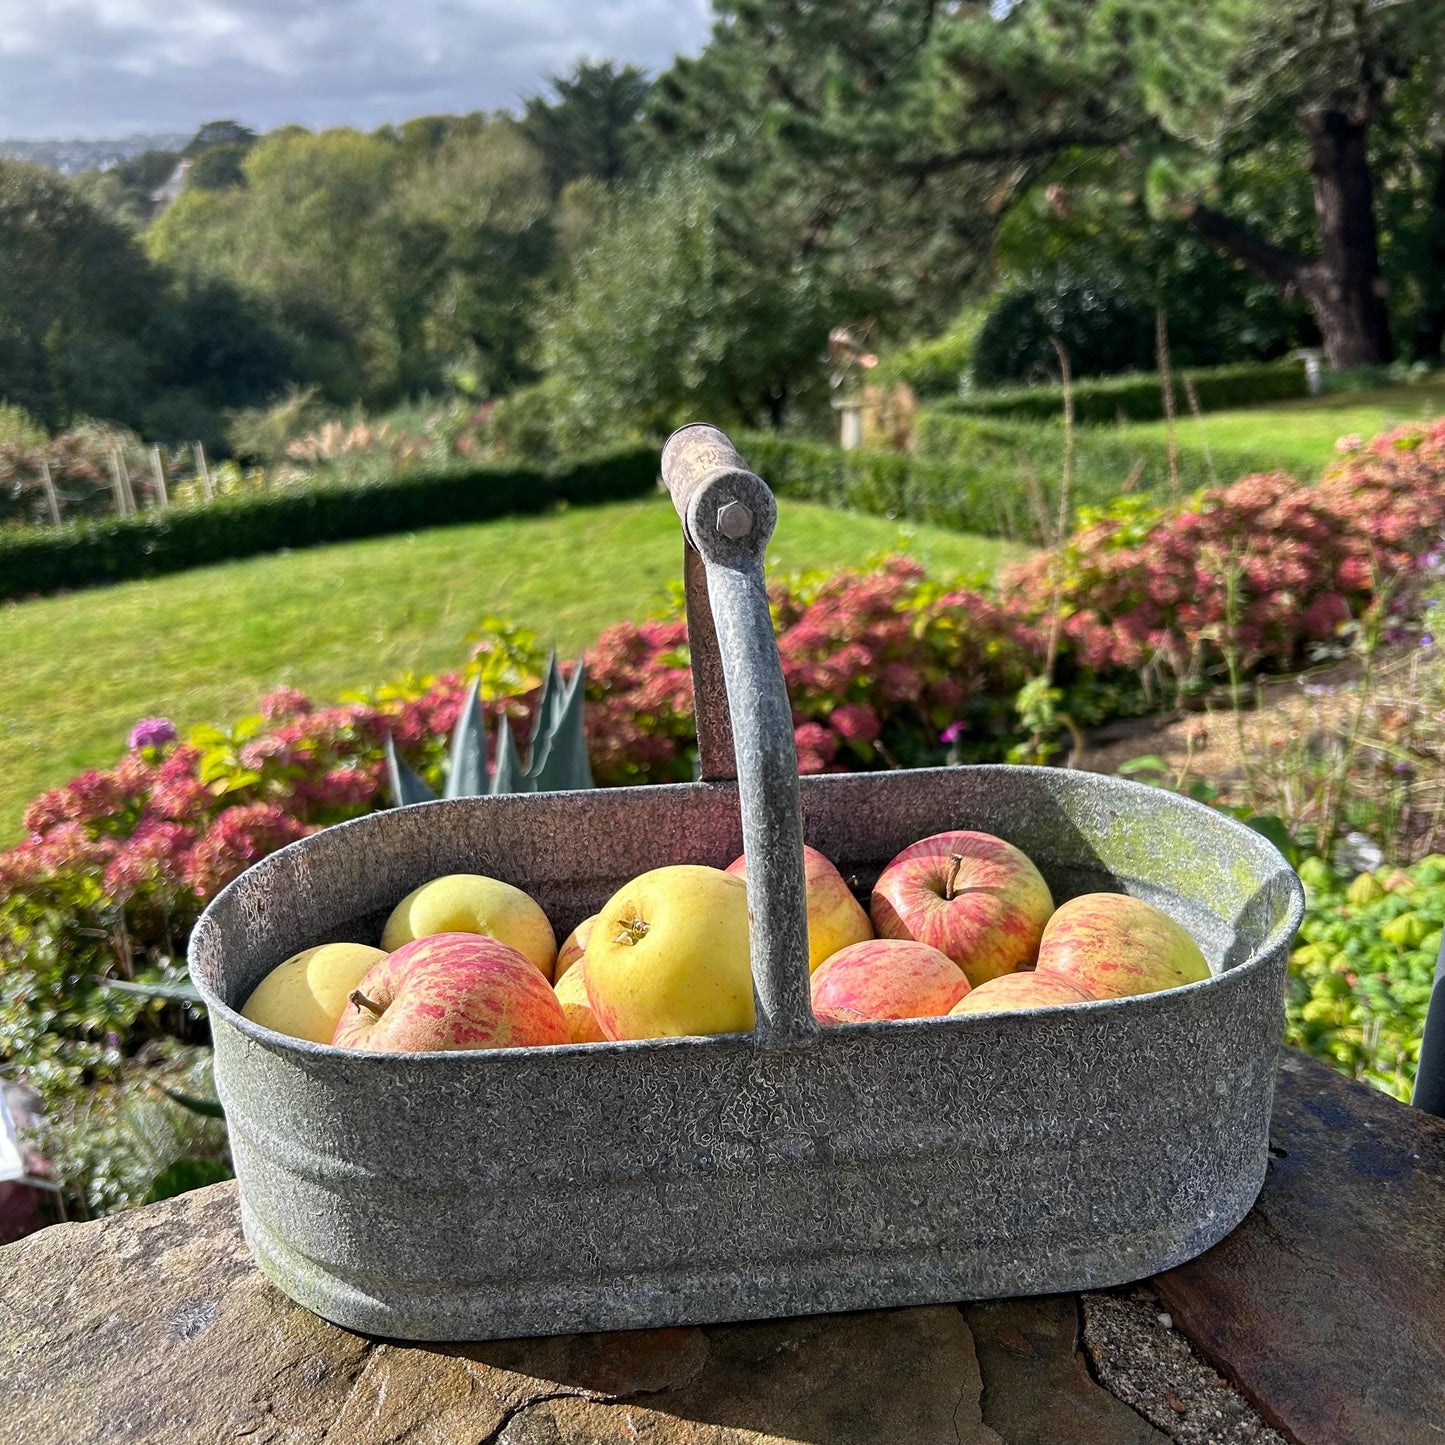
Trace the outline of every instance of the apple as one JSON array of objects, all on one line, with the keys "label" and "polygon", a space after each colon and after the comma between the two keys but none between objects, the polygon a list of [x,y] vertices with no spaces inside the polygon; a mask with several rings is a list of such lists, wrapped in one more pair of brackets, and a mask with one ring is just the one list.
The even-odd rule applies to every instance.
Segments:
[{"label": "apple", "polygon": [[450,932],[430,935],[408,942],[377,963],[362,979],[338,1022],[332,1042],[342,1047],[390,1052],[490,1049],[569,1043],[568,1023],[560,1002],[533,962],[505,943],[473,933]]},{"label": "apple", "polygon": [[386,957],[385,951],[357,943],[329,943],[301,951],[271,970],[252,992],[241,1010],[243,1017],[278,1032],[322,1044],[329,1044],[351,993],[374,965]]},{"label": "apple", "polygon": [[646,872],[620,888],[598,914],[586,948],[585,986],[599,1025],[611,1039],[635,1039],[713,1034],[752,1030],[755,1020],[749,949],[747,890],[743,880],[714,867],[675,865]]},{"label": "apple", "polygon": [[952,831],[928,837],[904,849],[888,864],[874,887],[871,900],[872,921],[880,938],[915,940],[941,950],[964,970],[972,987],[1033,963],[1044,927],[1054,909],[1050,890],[1036,867],[1020,850],[992,835],[969,831]]},{"label": "apple", "polygon": [[565,939],[558,952],[554,970],[554,983],[558,983],[567,973],[584,955],[590,934],[598,915],[594,914],[580,923]]},{"label": "apple", "polygon": [[[874,933],[866,912],[854,897],[838,869],[824,854],[806,845],[803,849],[810,971],[816,970],[825,959],[847,946],[874,938]],[[725,871],[746,879],[746,857],[738,857]]]},{"label": "apple", "polygon": [[1174,920],[1142,900],[1125,894],[1095,893],[1072,898],[1058,909],[1045,928],[1039,950],[1038,972],[1063,977],[1099,1000],[1155,992],[1210,978],[1210,967],[1194,939]]},{"label": "apple", "polygon": [[826,1012],[842,1019],[889,1020],[944,1015],[969,991],[970,984],[962,970],[942,952],[926,944],[905,940],[876,939],[848,946],[828,958],[812,975],[811,992],[815,1016]]},{"label": "apple", "polygon": [[1021,971],[989,980],[974,989],[951,1009],[951,1015],[1022,1009],[1055,1007],[1089,1000],[1091,996],[1075,983],[1061,976],[1033,971]]},{"label": "apple", "polygon": [[607,1037],[597,1020],[587,994],[584,959],[564,973],[554,986],[554,991],[566,1017],[571,1043],[607,1042]]},{"label": "apple", "polygon": [[830,1027],[869,1021],[863,1015],[851,1009],[839,1007],[826,1007],[815,1003],[813,1010],[815,1018],[820,1026]]},{"label": "apple", "polygon": [[414,940],[434,934],[463,933],[486,935],[509,945],[532,961],[550,982],[557,951],[555,936],[546,915],[533,899],[521,890],[500,880],[473,874],[452,874],[435,879],[411,892],[394,908],[383,930],[381,948],[389,953]]}]

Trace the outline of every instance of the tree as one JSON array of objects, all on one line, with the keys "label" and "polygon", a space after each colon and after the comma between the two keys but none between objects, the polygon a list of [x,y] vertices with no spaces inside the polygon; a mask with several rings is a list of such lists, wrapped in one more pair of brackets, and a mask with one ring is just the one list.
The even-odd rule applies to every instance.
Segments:
[{"label": "tree", "polygon": [[[743,0],[722,9],[707,50],[660,78],[653,122],[665,133],[727,163],[729,147],[757,159],[770,187],[808,201],[823,246],[838,233],[940,257],[938,267],[963,284],[982,280],[996,224],[1023,198],[1081,157],[1110,154],[1134,169],[1133,188],[1169,205],[1198,235],[1311,307],[1332,366],[1387,360],[1390,348],[1369,142],[1422,74],[1437,98],[1445,69],[1433,62],[1445,42],[1445,7],[1427,0],[1341,6],[1329,0],[1021,0],[1007,6],[939,6],[928,1]],[[1258,148],[1289,139],[1310,177],[1315,217],[1308,249],[1297,249],[1246,225],[1218,204],[1231,167]],[[882,219],[866,215],[870,198]]]},{"label": "tree", "polygon": [[26,164],[0,159],[0,395],[56,427],[76,414],[89,413],[124,420],[133,415],[146,361],[138,338],[155,304],[159,284],[129,229],[101,215],[58,175]]},{"label": "tree", "polygon": [[634,174],[639,153],[639,118],[651,87],[644,71],[631,65],[618,68],[610,60],[597,63],[582,61],[568,77],[550,76],[552,98],[534,97],[527,100],[522,120],[523,131],[544,156],[553,194],[559,194],[568,182],[590,176],[610,186]]},{"label": "tree", "polygon": [[775,253],[751,254],[729,231],[721,214],[715,183],[694,165],[671,167],[629,194],[614,196],[597,229],[597,241],[575,264],[575,284],[557,293],[546,309],[539,337],[543,369],[579,419],[578,432],[661,434],[685,420],[736,421],[748,426],[780,422],[788,408],[819,401],[825,392],[823,362],[829,327],[848,301],[830,290],[826,272],[785,264]]}]

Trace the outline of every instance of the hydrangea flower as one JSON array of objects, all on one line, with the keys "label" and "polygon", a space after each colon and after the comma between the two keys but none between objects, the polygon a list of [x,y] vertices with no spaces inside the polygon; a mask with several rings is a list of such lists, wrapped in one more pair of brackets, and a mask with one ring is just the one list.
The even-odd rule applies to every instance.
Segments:
[{"label": "hydrangea flower", "polygon": [[144,749],[157,749],[178,739],[178,733],[174,724],[168,718],[160,717],[141,719],[133,727],[128,738],[128,748],[133,751]]}]

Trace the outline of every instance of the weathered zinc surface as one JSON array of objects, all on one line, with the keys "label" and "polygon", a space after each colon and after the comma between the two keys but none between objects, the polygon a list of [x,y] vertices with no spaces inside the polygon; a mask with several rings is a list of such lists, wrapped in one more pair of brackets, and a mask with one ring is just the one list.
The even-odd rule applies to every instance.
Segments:
[{"label": "weathered zinc surface", "polygon": [[[193,935],[191,970],[211,1009],[218,1086],[230,1123],[246,1235],[264,1270],[298,1300],[338,1323],[395,1337],[456,1339],[749,1318],[1098,1286],[1141,1277],[1201,1252],[1239,1222],[1260,1189],[1287,948],[1302,909],[1298,882],[1271,845],[1229,819],[1157,789],[1060,770],[991,767],[798,780],[787,701],[762,587],[761,556],[773,515],[768,491],[707,436],[671,478],[689,538],[703,557],[736,742],[739,783],[459,800],[392,810],[328,830],[263,861],[217,897]],[[563,931],[596,910],[628,877],[671,862],[727,863],[747,847],[758,1029],[753,1035],[478,1053],[373,1056],[286,1039],[240,1018],[235,1010],[267,970],[298,949],[334,938],[374,942],[388,909],[415,885],[450,871],[491,873],[527,890]],[[800,842],[804,836],[864,888],[908,842],[953,827],[995,832],[1030,854],[1060,898],[1103,887],[1133,891],[1171,912],[1197,936],[1217,976],[1165,994],[1026,1013],[817,1029],[809,1008]],[[745,504],[750,526],[718,530],[717,513]]]},{"label": "weathered zinc surface", "polygon": [[[1143,1289],[755,1323],[447,1346],[412,1346],[347,1333],[299,1308],[264,1282],[243,1244],[232,1182],[92,1223],[56,1226],[0,1251],[0,1445],[199,1445],[388,1445],[425,1440],[435,1445],[880,1445],[1161,1445],[1282,1445],[1216,1370],[1241,1381],[1264,1414],[1285,1423],[1293,1445],[1415,1445],[1436,1441],[1445,1411],[1445,1226],[1445,1122],[1423,1116],[1286,1049],[1276,1090],[1272,1157],[1258,1205],[1228,1240],[1154,1286],[1166,1292],[1167,1308]],[[1215,1368],[1199,1362],[1189,1340],[1207,1346]]]}]

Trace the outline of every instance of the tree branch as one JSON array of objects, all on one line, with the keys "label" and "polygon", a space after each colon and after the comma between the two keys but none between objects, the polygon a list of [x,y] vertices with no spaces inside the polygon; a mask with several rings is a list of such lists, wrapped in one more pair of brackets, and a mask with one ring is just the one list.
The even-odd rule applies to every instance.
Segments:
[{"label": "tree branch", "polygon": [[1119,132],[1067,131],[1026,141],[1015,140],[988,145],[965,145],[948,152],[912,161],[899,161],[895,170],[919,179],[966,164],[1036,159],[1078,146],[1097,147],[1114,147],[1137,137],[1138,127]]},{"label": "tree branch", "polygon": [[1312,262],[1298,254],[1275,246],[1220,212],[1201,203],[1193,203],[1186,212],[1186,221],[1202,238],[1279,287],[1302,289],[1309,277]]}]

